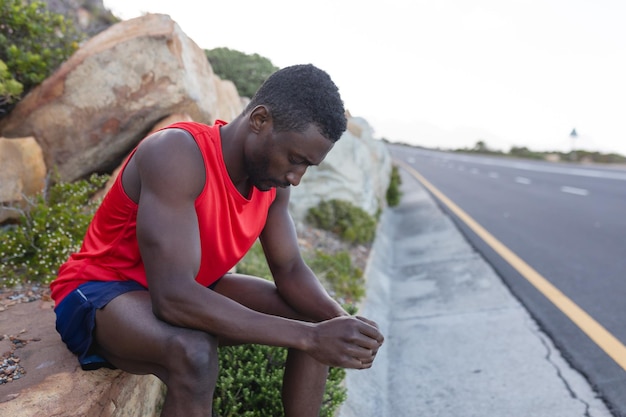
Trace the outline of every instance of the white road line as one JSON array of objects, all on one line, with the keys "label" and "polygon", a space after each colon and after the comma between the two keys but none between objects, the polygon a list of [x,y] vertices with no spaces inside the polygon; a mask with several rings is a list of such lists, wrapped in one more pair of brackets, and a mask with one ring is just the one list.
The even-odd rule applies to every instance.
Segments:
[{"label": "white road line", "polygon": [[490,172],[489,171],[488,176],[495,179],[499,178],[499,174],[496,172]]},{"label": "white road line", "polygon": [[561,192],[573,194],[575,195],[586,196],[589,194],[589,190],[579,188],[566,186],[562,186],[560,189]]},{"label": "white road line", "polygon": [[529,178],[521,177],[520,178],[519,176],[515,178],[515,182],[517,183],[526,185],[531,184],[531,180]]}]

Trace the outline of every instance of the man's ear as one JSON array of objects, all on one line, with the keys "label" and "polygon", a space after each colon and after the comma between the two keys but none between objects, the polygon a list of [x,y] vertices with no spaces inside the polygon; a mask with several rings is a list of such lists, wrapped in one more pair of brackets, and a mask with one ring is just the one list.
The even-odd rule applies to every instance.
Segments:
[{"label": "man's ear", "polygon": [[249,119],[250,129],[255,133],[260,133],[262,129],[267,129],[268,126],[271,126],[271,115],[267,107],[263,105],[259,105],[252,110],[250,114]]}]

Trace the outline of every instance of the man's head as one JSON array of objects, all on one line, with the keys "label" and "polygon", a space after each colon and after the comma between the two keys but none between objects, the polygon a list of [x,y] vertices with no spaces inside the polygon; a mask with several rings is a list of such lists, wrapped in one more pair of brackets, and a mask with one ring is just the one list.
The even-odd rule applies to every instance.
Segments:
[{"label": "man's head", "polygon": [[335,142],[340,138],[346,128],[345,110],[337,87],[326,72],[308,63],[308,65],[297,65],[284,68],[272,74],[262,85],[251,100],[243,113],[247,114],[260,105],[266,106],[271,114],[274,132],[291,131],[303,132],[312,124],[316,126],[321,134],[329,140]]}]

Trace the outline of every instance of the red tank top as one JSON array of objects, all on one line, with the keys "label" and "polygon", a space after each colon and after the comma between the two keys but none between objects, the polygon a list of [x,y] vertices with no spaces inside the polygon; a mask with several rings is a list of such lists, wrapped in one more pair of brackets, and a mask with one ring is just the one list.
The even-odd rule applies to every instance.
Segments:
[{"label": "red tank top", "polygon": [[[248,251],[260,234],[265,224],[269,208],[276,196],[275,189],[264,193],[253,186],[249,198],[242,197],[232,182],[224,164],[219,127],[227,123],[217,120],[215,127],[193,122],[176,123],[165,128],[180,128],[189,132],[198,144],[204,160],[206,172],[206,185],[195,202],[199,225],[201,244],[201,262],[196,281],[205,286],[209,286],[232,268]],[[82,284],[89,281],[133,280],[148,288],[146,276],[135,233],[137,206],[126,194],[121,183],[122,170],[99,207],[88,229],[80,251],[71,255],[68,261],[61,266],[57,277],[51,284],[51,295],[57,304],[68,294]]]}]

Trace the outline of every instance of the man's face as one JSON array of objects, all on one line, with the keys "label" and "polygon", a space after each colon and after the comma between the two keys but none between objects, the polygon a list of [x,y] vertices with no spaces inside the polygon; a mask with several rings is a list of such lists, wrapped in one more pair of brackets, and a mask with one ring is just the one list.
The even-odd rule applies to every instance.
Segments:
[{"label": "man's face", "polygon": [[319,165],[333,146],[333,142],[321,135],[316,126],[312,125],[303,132],[276,132],[270,131],[258,139],[258,143],[254,150],[245,154],[245,161],[250,181],[255,187],[262,191],[267,191],[272,188],[279,187],[297,186],[308,167],[312,165]]}]

